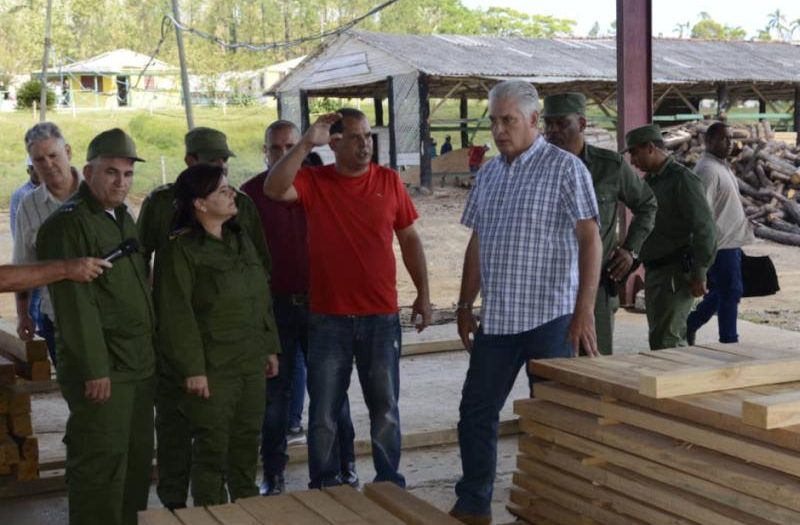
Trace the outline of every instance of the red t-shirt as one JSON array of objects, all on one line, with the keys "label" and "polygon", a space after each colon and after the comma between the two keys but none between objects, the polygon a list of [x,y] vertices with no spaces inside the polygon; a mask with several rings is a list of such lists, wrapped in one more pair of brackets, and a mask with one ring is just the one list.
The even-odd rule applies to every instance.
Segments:
[{"label": "red t-shirt", "polygon": [[468,151],[468,166],[480,166],[482,163],[487,150],[486,150],[485,146],[471,146]]},{"label": "red t-shirt", "polygon": [[303,168],[298,172],[294,184],[306,213],[308,232],[310,271],[310,310],[316,313],[339,315],[369,315],[394,313],[398,311],[396,283],[396,264],[393,248],[394,231],[409,227],[416,220],[418,214],[397,172],[371,163],[368,171],[359,177],[340,176],[333,165]]}]

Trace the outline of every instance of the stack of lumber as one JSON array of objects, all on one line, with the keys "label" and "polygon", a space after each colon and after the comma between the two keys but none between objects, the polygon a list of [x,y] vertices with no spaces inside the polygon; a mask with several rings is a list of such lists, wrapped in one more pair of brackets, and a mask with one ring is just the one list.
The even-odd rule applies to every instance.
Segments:
[{"label": "stack of lumber", "polygon": [[26,380],[35,382],[50,381],[51,377],[51,369],[46,342],[41,338],[37,336],[31,341],[23,341],[17,336],[16,323],[7,319],[0,319],[0,356],[14,363],[16,375]]},{"label": "stack of lumber", "polygon": [[461,525],[458,521],[420,499],[391,483],[382,482],[365,485],[363,494],[349,486],[330,487],[323,490],[310,490],[269,497],[257,497],[241,499],[232,504],[206,507],[197,507],[179,510],[173,514],[165,509],[156,509],[139,512],[138,525],[328,525],[332,524],[363,525]]},{"label": "stack of lumber", "polygon": [[[754,223],[756,236],[790,245],[800,245],[800,207],[798,203],[800,184],[800,148],[784,136],[776,137],[766,120],[749,126],[732,125],[734,148],[731,166],[737,176],[741,197],[747,216]],[[694,166],[704,151],[703,139],[710,122],[695,122],[665,129],[665,145],[674,151],[678,160],[690,167]]]},{"label": "stack of lumber", "polygon": [[15,364],[0,355],[0,485],[21,481],[27,481],[39,478],[39,450],[37,438],[33,436],[31,417],[31,395],[16,385]]},{"label": "stack of lumber", "polygon": [[530,362],[531,372],[545,379],[534,386],[534,398],[515,402],[522,432],[517,470],[514,475],[509,511],[530,523],[599,523],[611,525],[631,524],[786,525],[800,524],[800,350],[757,345],[711,345],[598,358],[556,359]]}]

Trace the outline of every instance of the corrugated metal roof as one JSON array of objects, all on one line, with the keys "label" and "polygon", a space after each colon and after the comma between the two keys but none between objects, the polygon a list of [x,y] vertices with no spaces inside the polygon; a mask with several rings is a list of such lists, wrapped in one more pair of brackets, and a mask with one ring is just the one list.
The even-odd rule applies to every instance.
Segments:
[{"label": "corrugated metal roof", "polygon": [[[142,70],[151,58],[149,56],[127,49],[117,49],[64,66],[59,70],[65,74],[72,73],[101,74],[112,74],[136,71]],[[154,59],[147,70],[152,73],[173,71],[177,69],[162,61]]]}]

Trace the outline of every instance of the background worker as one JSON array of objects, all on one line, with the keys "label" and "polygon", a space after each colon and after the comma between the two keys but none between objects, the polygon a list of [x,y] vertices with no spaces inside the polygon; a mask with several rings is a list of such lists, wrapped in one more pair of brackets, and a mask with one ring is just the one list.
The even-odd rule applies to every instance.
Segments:
[{"label": "background worker", "polygon": [[[145,261],[138,250],[120,258],[98,278],[88,284],[65,280],[49,285],[57,326],[58,382],[70,411],[64,439],[67,449],[66,472],[70,523],[76,525],[134,525],[137,521],[137,512],[146,509],[152,470],[153,444],[153,408],[155,359],[154,344],[154,319]],[[98,134],[89,144],[83,182],[76,193],[40,226],[36,247],[39,261],[80,257],[101,257],[137,235],[135,224],[124,202],[132,186],[135,162],[140,161],[133,140],[118,128]]]},{"label": "background worker", "polygon": [[687,318],[695,298],[702,297],[706,291],[706,273],[713,260],[716,244],[716,228],[706,199],[702,181],[696,174],[675,160],[665,149],[660,127],[651,124],[630,130],[626,136],[626,149],[630,154],[632,164],[645,173],[645,180],[656,196],[658,207],[654,229],[642,247],[640,258],[645,267],[645,299],[649,330],[650,350],[686,346]]},{"label": "background worker", "polygon": [[[610,355],[613,350],[614,315],[619,306],[616,287],[628,274],[637,260],[642,244],[653,229],[657,208],[656,199],[649,187],[633,170],[621,154],[586,143],[584,133],[587,123],[585,116],[586,101],[584,95],[579,93],[565,93],[548,96],[544,103],[545,136],[549,142],[579,157],[591,174],[600,215],[600,234],[603,247],[601,280],[595,305],[595,321],[598,349],[602,355]],[[624,240],[620,243],[618,237],[618,226],[619,202],[632,211],[633,217]]]}]

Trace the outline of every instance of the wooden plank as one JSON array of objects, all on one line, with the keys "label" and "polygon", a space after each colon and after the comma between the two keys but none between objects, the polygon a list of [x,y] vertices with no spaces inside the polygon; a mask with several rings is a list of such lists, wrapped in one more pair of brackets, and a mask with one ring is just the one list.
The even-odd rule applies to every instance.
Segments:
[{"label": "wooden plank", "polygon": [[38,461],[39,457],[39,453],[38,438],[34,436],[28,436],[24,438],[16,440],[22,457],[28,459],[33,459]]},{"label": "wooden plank", "polygon": [[330,523],[336,525],[344,525],[348,524],[359,525],[366,525],[369,523],[347,507],[341,504],[330,495],[320,490],[304,490],[288,494]]},{"label": "wooden plank", "polygon": [[786,393],[749,398],[742,401],[742,422],[761,428],[769,429],[785,427],[800,424],[800,390]]},{"label": "wooden plank", "polygon": [[0,441],[0,451],[1,449],[0,457],[2,457],[4,465],[15,465],[20,461],[19,449],[15,441],[9,438]]},{"label": "wooden plank", "polygon": [[697,345],[701,347],[757,360],[788,358],[793,357],[800,357],[800,347],[797,347],[797,339],[796,334],[792,336],[793,346],[788,346],[782,343],[775,344],[768,341],[729,344],[727,343],[710,343]]},{"label": "wooden plank", "polygon": [[25,414],[20,414],[8,416],[8,424],[10,433],[14,436],[22,438],[33,435],[31,416],[30,412]]},{"label": "wooden plank", "polygon": [[[800,480],[792,476],[746,463],[711,450],[696,446],[688,447],[665,436],[624,424],[601,425],[593,415],[543,401],[537,401],[526,407],[528,419],[520,420],[523,431],[541,438],[558,441],[558,430],[618,449],[723,486],[764,500],[774,508],[773,513],[783,515],[782,510],[785,506],[795,512],[800,512]],[[743,499],[742,504],[747,506],[747,501]]]},{"label": "wooden plank", "polygon": [[18,377],[17,382],[15,386],[15,390],[21,393],[33,394],[40,393],[47,393],[58,392],[60,388],[56,380],[48,379],[40,381],[31,381],[27,379]]},{"label": "wooden plank", "polygon": [[157,509],[150,509],[138,512],[138,525],[181,525],[181,522],[168,510],[164,508]]},{"label": "wooden plank", "polygon": [[190,508],[179,509],[175,511],[175,515],[183,525],[221,525],[204,507],[188,507]]},{"label": "wooden plank", "polygon": [[537,503],[533,506],[528,506],[520,505],[514,502],[515,490],[518,495],[521,492],[529,494],[516,487],[512,487],[511,498],[511,503],[507,505],[507,509],[511,514],[520,518],[525,521],[515,523],[539,525],[583,525],[596,524],[597,522],[570,510],[543,499],[537,497]]},{"label": "wooden plank", "polygon": [[53,475],[43,475],[38,479],[21,482],[17,481],[16,477],[12,476],[0,479],[0,499],[16,498],[20,497],[37,495],[54,492],[62,492],[66,490],[65,479],[63,475],[63,470]]},{"label": "wooden plank", "polygon": [[[675,483],[666,483],[662,480],[672,481],[672,472],[670,468],[657,466],[661,480],[653,475],[647,467],[653,468],[652,464],[638,464],[635,457],[631,463],[636,470],[620,466],[606,455],[593,455],[546,443],[536,438],[529,437],[519,445],[522,453],[518,459],[518,467],[525,472],[534,467],[530,464],[530,458],[550,465],[611,489],[678,516],[701,523],[713,523],[717,525],[768,525],[775,523],[730,507],[696,493],[686,486]],[[703,487],[710,484],[702,481],[693,485]],[[683,476],[684,481],[690,476]],[[599,462],[591,462],[595,458]]]},{"label": "wooden plank", "polygon": [[15,366],[13,362],[4,356],[0,356],[0,385],[10,385],[15,383],[16,379],[16,375]]},{"label": "wooden plank", "polygon": [[456,351],[464,351],[463,343],[458,339],[452,339],[454,340],[434,341],[430,341],[406,344],[402,344],[401,356],[406,357],[404,356],[422,355],[436,353]]},{"label": "wooden plank", "polygon": [[683,350],[667,349],[647,353],[646,355],[653,359],[659,359],[673,362],[677,364],[694,367],[706,367],[723,365],[724,363],[748,361],[752,360],[738,356],[729,355],[731,356],[724,361],[717,359],[710,358],[700,354],[700,352],[695,352],[695,348],[691,346],[691,350]]},{"label": "wooden plank", "polygon": [[436,508],[430,504],[414,496],[389,481],[365,484],[363,492],[366,496],[405,522],[417,525],[461,525],[461,522]]},{"label": "wooden plank", "polygon": [[800,359],[792,357],[767,361],[746,362],[738,364],[703,368],[698,367],[670,372],[663,372],[652,374],[642,374],[640,380],[639,393],[648,397],[662,398],[749,387],[767,384],[800,381]]},{"label": "wooden plank", "polygon": [[323,490],[337,501],[354,512],[372,525],[403,525],[403,522],[397,518],[387,510],[381,507],[352,487],[348,485],[341,485],[343,486],[328,487]]},{"label": "wooden plank", "polygon": [[[536,398],[548,401],[598,415],[611,420],[623,422],[631,425],[695,444],[796,476],[800,476],[800,456],[790,451],[685,421],[620,402],[609,403],[598,399],[570,387],[548,383],[541,383],[535,386]],[[525,403],[534,400],[517,400],[514,407],[524,415]]]},{"label": "wooden plank", "polygon": [[44,339],[35,335],[32,341],[23,341],[18,337],[16,323],[8,319],[0,319],[0,353],[14,358],[24,362],[44,361],[48,359],[48,351],[46,343]]},{"label": "wooden plank", "polygon": [[20,377],[32,382],[40,383],[51,380],[51,365],[49,361],[36,361],[28,363],[20,361],[14,361],[16,368],[16,374]]},{"label": "wooden plank", "polygon": [[19,383],[12,385],[0,386],[0,414],[22,414],[31,412],[31,397],[29,393],[19,388]]},{"label": "wooden plank", "polygon": [[286,494],[277,496],[263,497],[259,496],[237,500],[237,504],[264,525],[320,525],[321,521],[319,516],[297,500]]},{"label": "wooden plank", "polygon": [[217,505],[206,507],[206,509],[220,524],[229,525],[259,525],[261,524],[249,513],[245,509],[234,503]]},{"label": "wooden plank", "polygon": [[39,478],[39,466],[38,461],[34,458],[20,458],[19,462],[14,467],[17,481],[31,481]]}]

